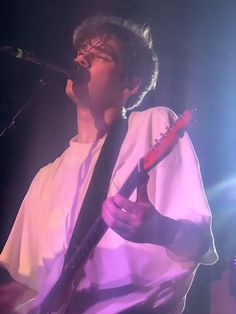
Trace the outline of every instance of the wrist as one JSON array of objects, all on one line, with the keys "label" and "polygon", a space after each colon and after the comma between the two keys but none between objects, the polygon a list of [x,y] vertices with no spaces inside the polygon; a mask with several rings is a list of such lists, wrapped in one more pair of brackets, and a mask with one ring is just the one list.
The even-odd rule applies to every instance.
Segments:
[{"label": "wrist", "polygon": [[151,236],[151,243],[154,244],[165,246],[167,246],[171,245],[174,241],[177,235],[181,230],[181,222],[165,216],[156,211],[155,215],[152,217],[152,221]]}]

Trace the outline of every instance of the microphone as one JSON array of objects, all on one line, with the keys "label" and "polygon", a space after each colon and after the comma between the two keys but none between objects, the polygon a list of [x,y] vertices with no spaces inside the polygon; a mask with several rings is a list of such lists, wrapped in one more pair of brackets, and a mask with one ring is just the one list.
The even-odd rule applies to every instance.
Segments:
[{"label": "microphone", "polygon": [[44,61],[40,59],[36,58],[34,53],[24,49],[16,48],[8,46],[2,46],[4,47],[0,47],[0,53],[5,53],[11,55],[20,60],[22,60],[39,65],[56,73],[64,75],[67,78],[71,79],[74,83],[78,82],[79,78],[80,68],[80,64],[74,61],[70,69],[65,68],[61,66],[55,65]]}]

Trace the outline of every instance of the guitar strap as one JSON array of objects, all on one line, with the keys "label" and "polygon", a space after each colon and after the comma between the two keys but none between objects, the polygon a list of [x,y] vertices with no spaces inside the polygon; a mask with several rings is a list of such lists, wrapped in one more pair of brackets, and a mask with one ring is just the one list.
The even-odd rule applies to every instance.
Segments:
[{"label": "guitar strap", "polygon": [[67,252],[65,257],[64,266],[74,251],[82,242],[85,236],[95,221],[101,213],[102,203],[106,199],[113,169],[117,159],[122,143],[127,132],[128,126],[128,119],[120,118],[113,123],[107,136],[102,148],[95,166],[93,174],[78,217],[75,226],[68,248]]}]

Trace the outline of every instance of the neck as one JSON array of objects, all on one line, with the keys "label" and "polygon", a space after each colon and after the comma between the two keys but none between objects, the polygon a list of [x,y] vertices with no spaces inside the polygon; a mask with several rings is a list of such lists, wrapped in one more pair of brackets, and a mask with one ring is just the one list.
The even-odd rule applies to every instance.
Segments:
[{"label": "neck", "polygon": [[100,110],[92,110],[89,108],[77,106],[77,116],[78,138],[78,142],[83,143],[93,142],[98,139],[104,136],[108,131],[113,122],[121,116],[121,108],[113,107],[108,108],[102,111]]}]

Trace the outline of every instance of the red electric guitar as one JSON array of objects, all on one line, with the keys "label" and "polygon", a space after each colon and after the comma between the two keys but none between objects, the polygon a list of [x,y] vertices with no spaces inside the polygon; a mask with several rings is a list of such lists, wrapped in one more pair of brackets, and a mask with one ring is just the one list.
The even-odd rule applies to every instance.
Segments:
[{"label": "red electric guitar", "polygon": [[[29,313],[50,314],[66,314],[67,305],[69,305],[71,296],[73,292],[73,284],[77,275],[81,270],[98,243],[108,228],[101,216],[94,224],[79,247],[75,250],[67,262],[64,266],[60,276],[41,304],[39,308],[29,312]],[[192,111],[185,111],[182,116],[173,123],[161,137],[146,155],[145,157],[141,158],[136,166],[133,170],[128,178],[123,185],[119,192],[123,196],[128,198],[137,186],[140,179],[169,154],[176,144],[179,138],[183,136],[186,126],[188,126],[192,118]]]}]

